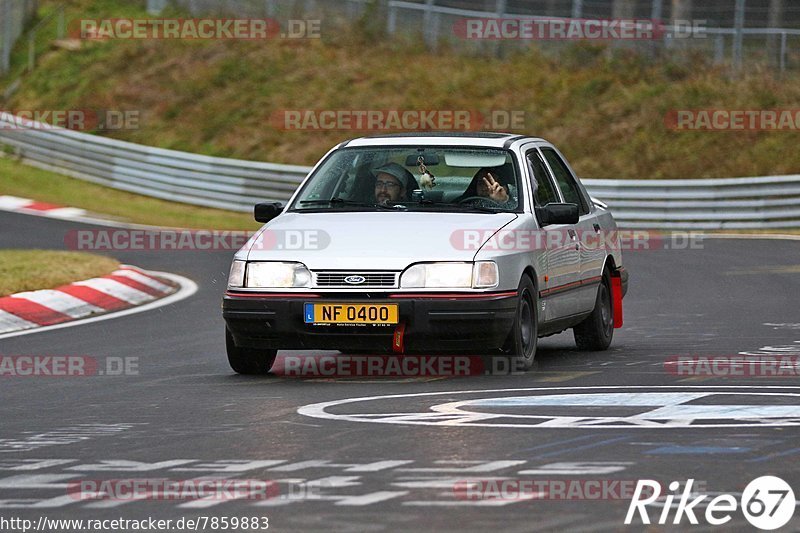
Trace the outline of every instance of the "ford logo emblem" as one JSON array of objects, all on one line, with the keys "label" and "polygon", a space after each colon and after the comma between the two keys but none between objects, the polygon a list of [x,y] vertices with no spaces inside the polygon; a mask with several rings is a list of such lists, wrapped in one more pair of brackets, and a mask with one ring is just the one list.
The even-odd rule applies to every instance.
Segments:
[{"label": "ford logo emblem", "polygon": [[362,276],[356,275],[352,275],[344,278],[344,283],[355,285],[364,283],[366,280],[366,278]]}]

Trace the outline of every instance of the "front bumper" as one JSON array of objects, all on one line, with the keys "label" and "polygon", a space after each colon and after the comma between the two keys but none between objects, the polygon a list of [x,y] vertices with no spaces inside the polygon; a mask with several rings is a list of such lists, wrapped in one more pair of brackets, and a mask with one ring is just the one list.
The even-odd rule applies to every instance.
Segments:
[{"label": "front bumper", "polygon": [[446,351],[476,352],[502,347],[511,330],[516,313],[517,291],[496,293],[410,294],[405,293],[385,294],[275,294],[228,291],[222,299],[223,317],[236,345],[241,347],[269,349],[323,349],[392,351],[397,326],[317,326],[304,323],[303,303],[352,302],[380,304],[395,303],[399,306],[400,323],[405,325],[403,345],[405,352]]}]

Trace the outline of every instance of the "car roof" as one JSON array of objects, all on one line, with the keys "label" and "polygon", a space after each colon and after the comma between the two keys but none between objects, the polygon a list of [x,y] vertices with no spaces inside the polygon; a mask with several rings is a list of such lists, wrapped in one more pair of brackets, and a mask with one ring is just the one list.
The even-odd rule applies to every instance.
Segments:
[{"label": "car roof", "polygon": [[429,146],[433,145],[438,146],[475,146],[491,148],[507,148],[513,143],[519,141],[538,141],[547,142],[540,138],[517,134],[490,132],[415,132],[413,133],[402,133],[361,137],[343,143],[338,147],[397,146],[418,146],[422,145]]}]

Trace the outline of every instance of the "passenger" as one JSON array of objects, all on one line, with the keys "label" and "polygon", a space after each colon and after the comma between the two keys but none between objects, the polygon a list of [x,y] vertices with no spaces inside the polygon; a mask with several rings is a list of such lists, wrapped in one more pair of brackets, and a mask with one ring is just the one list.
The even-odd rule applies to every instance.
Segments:
[{"label": "passenger", "polygon": [[508,184],[502,184],[507,180],[502,180],[497,168],[483,167],[475,175],[464,193],[454,201],[459,203],[471,198],[482,197],[494,202],[487,202],[486,205],[499,206],[506,208],[514,208],[517,204],[517,200],[510,195]]}]

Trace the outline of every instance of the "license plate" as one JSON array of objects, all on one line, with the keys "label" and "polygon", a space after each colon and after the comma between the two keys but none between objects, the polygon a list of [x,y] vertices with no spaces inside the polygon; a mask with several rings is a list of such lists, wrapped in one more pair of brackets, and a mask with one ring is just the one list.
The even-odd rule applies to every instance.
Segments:
[{"label": "license plate", "polygon": [[373,324],[390,325],[399,323],[399,313],[397,304],[338,304],[304,303],[304,322],[310,324],[337,324],[341,325],[354,324]]}]

